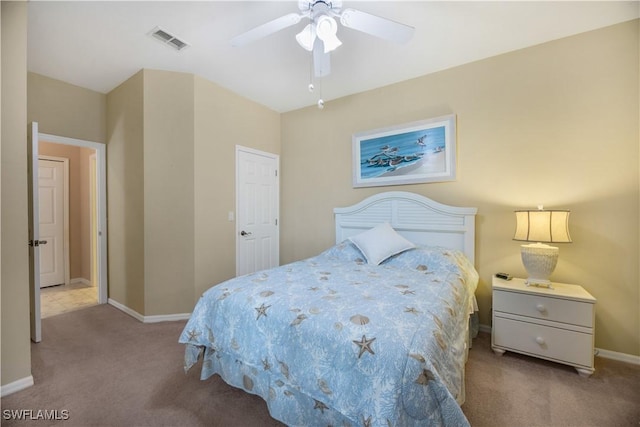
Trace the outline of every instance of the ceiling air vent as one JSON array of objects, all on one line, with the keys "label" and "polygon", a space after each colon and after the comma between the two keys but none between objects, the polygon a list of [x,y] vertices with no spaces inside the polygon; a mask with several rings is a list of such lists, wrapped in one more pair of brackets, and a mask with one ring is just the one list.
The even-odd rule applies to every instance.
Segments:
[{"label": "ceiling air vent", "polygon": [[174,35],[163,29],[159,27],[155,27],[149,34],[156,39],[169,46],[179,51],[189,46],[188,43],[180,39]]}]

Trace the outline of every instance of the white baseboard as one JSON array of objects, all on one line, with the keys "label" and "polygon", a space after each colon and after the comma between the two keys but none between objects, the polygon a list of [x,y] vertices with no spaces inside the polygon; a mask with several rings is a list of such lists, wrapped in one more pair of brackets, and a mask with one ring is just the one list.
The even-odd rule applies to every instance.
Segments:
[{"label": "white baseboard", "polygon": [[21,379],[8,384],[4,385],[0,387],[0,397],[4,397],[27,388],[33,386],[34,384],[33,376],[29,376]]},{"label": "white baseboard", "polygon": [[[608,359],[619,361],[636,365],[640,365],[640,356],[623,353],[597,348],[595,348],[596,356]],[[478,329],[482,332],[491,333],[491,326],[487,325],[480,324]]]},{"label": "white baseboard", "polygon": [[144,323],[155,323],[159,322],[172,321],[187,320],[191,317],[191,313],[183,313],[179,314],[159,315],[144,316]]},{"label": "white baseboard", "polygon": [[604,358],[613,360],[620,361],[636,365],[640,365],[640,356],[637,356],[629,354],[612,351],[598,348],[596,348],[596,356]]},{"label": "white baseboard", "polygon": [[479,324],[479,330],[480,332],[491,333],[491,326],[482,324]]},{"label": "white baseboard", "polygon": [[88,286],[92,286],[91,281],[81,277],[77,278],[70,279],[70,284],[74,284],[79,283]]},{"label": "white baseboard", "polygon": [[108,300],[108,304],[111,305],[127,314],[139,321],[144,323],[144,316],[132,309],[110,298]]},{"label": "white baseboard", "polygon": [[130,308],[110,298],[109,297],[108,303],[118,309],[131,316],[137,320],[143,323],[155,323],[169,321],[188,320],[191,314],[191,313],[172,314],[164,315],[157,315],[145,316]]}]

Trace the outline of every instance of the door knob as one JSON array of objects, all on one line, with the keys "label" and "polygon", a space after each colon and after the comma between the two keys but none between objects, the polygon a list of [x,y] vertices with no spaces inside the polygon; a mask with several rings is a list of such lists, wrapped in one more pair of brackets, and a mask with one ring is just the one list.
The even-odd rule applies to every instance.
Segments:
[{"label": "door knob", "polygon": [[243,230],[240,233],[241,236],[249,236],[253,233],[250,232],[247,232]]}]

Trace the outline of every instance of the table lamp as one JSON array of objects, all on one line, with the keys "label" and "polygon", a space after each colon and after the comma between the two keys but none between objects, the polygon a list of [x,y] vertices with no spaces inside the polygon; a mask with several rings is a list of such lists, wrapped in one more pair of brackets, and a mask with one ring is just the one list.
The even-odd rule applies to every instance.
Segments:
[{"label": "table lamp", "polygon": [[537,210],[516,210],[516,228],[513,240],[531,242],[535,243],[521,245],[521,255],[523,264],[528,274],[526,281],[527,286],[539,286],[551,288],[549,277],[555,269],[559,254],[559,248],[544,243],[568,243],[572,242],[569,232],[568,223],[570,211],[566,210],[545,210],[540,205]]}]

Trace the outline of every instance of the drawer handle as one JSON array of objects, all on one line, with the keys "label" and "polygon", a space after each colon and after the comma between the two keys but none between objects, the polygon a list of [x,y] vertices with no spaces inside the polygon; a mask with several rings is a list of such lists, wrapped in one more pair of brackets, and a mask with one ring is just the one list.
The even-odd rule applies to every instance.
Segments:
[{"label": "drawer handle", "polygon": [[538,304],[537,303],[536,308],[540,313],[543,313],[547,311],[545,306],[542,304]]},{"label": "drawer handle", "polygon": [[545,344],[545,342],[544,338],[537,336],[539,337],[536,337],[535,341],[540,345],[541,345],[541,346]]}]

